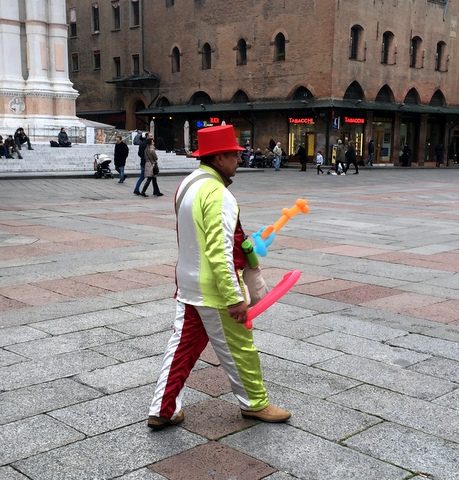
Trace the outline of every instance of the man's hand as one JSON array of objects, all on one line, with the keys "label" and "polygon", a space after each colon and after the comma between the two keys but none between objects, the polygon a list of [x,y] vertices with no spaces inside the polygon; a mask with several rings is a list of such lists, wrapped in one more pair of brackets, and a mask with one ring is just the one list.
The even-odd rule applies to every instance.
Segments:
[{"label": "man's hand", "polygon": [[239,303],[228,307],[228,312],[231,317],[238,323],[245,323],[245,322],[247,318],[247,305],[245,301],[243,301]]}]

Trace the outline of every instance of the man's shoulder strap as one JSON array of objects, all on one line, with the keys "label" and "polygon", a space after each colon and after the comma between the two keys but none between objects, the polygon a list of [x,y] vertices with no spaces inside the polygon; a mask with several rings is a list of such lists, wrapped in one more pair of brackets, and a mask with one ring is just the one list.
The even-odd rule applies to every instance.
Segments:
[{"label": "man's shoulder strap", "polygon": [[209,178],[215,178],[214,176],[209,173],[205,172],[204,172],[197,175],[187,183],[180,193],[181,194],[177,196],[175,204],[175,210],[177,215],[178,212],[184,197],[188,191],[190,187],[198,181],[204,179]]}]

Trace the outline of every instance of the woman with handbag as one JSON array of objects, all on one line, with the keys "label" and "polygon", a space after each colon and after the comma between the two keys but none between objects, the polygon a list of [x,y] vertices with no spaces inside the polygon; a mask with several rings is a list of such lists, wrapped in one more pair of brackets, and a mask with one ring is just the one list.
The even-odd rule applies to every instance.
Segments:
[{"label": "woman with handbag", "polygon": [[145,173],[146,181],[141,192],[141,196],[147,197],[146,191],[150,183],[154,184],[153,185],[153,195],[159,197],[164,195],[160,192],[156,177],[159,174],[158,159],[152,138],[147,138],[147,143],[144,154],[145,160]]}]

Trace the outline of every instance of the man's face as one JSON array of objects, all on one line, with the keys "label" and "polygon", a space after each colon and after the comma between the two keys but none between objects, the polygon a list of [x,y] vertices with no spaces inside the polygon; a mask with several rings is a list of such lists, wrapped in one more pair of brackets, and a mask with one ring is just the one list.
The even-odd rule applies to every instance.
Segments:
[{"label": "man's face", "polygon": [[222,173],[223,173],[228,177],[232,177],[235,175],[237,168],[241,161],[240,152],[225,152],[227,153],[218,154],[216,157],[215,163]]}]

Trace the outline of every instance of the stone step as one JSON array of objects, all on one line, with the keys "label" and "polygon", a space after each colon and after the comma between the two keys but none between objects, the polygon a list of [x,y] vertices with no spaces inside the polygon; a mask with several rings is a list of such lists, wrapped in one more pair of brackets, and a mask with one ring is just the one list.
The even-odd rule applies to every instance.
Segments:
[{"label": "stone step", "polygon": [[[21,149],[22,159],[10,159],[0,158],[0,173],[29,172],[50,172],[93,171],[94,159],[94,154],[107,154],[112,161],[110,167],[114,170],[113,159],[114,145],[110,144],[92,145],[76,144],[69,148],[54,148],[47,144],[33,144],[34,150]],[[157,151],[160,171],[177,170],[192,170],[198,166],[196,159],[182,155],[177,155],[172,152]],[[139,170],[140,159],[137,154],[138,146],[129,145],[129,155],[126,162],[126,170]]]}]

